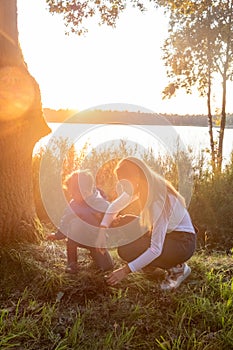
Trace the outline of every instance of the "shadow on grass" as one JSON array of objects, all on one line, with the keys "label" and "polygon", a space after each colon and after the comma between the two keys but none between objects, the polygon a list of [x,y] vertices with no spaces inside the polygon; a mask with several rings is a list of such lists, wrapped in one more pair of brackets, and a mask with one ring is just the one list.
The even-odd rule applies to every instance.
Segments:
[{"label": "shadow on grass", "polygon": [[[104,274],[95,269],[86,250],[80,250],[79,261],[80,269],[74,276],[64,272],[66,264],[65,242],[43,242],[39,245],[18,245],[6,247],[1,250],[0,287],[0,300],[1,304],[0,317],[0,349],[58,350],[73,349],[93,350],[124,349],[156,349],[203,350],[232,349],[233,316],[232,258],[221,255],[208,255],[203,252],[198,253],[189,261],[193,273],[178,290],[168,293],[159,291],[159,283],[162,277],[161,271],[147,271],[143,273],[131,274],[116,287],[109,287],[105,281]],[[122,263],[112,251],[117,268]]]}]

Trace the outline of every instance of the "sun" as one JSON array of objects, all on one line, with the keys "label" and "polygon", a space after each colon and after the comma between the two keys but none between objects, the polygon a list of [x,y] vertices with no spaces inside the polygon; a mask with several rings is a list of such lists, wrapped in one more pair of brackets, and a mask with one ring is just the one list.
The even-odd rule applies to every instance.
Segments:
[{"label": "sun", "polygon": [[[30,1],[18,0],[18,16],[19,38],[23,53],[30,72],[38,82],[40,87],[43,106],[47,108],[58,109],[72,109],[83,110],[110,103],[121,103],[141,106],[149,109],[156,113],[181,114],[206,114],[207,109],[205,99],[201,98],[197,94],[188,95],[182,90],[177,92],[177,96],[168,100],[162,100],[162,91],[168,83],[166,72],[162,59],[162,45],[168,34],[168,18],[158,9],[150,9],[143,14],[139,11],[131,8],[122,13],[115,28],[100,26],[94,21],[89,21],[88,27],[89,31],[86,36],[65,35],[65,27],[61,16],[57,15],[52,16],[46,8],[46,0],[36,0]],[[233,101],[229,96],[228,101],[229,108],[233,108]]]},{"label": "sun", "polygon": [[163,72],[161,58],[161,43],[166,31],[166,19],[155,11],[148,11],[144,15],[137,10],[133,9],[124,12],[120,17],[116,28],[98,26],[98,24],[90,22],[89,32],[84,38],[72,35],[66,37],[64,24],[60,16],[51,16],[47,10],[45,0],[34,0],[33,2],[18,0],[18,9],[19,37],[25,59],[31,73],[39,83],[44,107],[57,109],[64,108],[83,110],[97,105],[109,103],[124,103],[140,105],[153,110],[161,103],[161,92],[163,88]]}]

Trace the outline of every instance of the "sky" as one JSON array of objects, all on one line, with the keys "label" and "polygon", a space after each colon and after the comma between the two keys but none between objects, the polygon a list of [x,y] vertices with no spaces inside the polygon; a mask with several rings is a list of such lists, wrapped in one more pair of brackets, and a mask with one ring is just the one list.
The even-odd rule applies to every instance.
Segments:
[{"label": "sky", "polygon": [[175,98],[168,100],[162,100],[162,91],[168,82],[161,57],[162,53],[161,48],[164,40],[167,36],[167,19],[162,12],[154,9],[143,14],[136,9],[130,8],[121,15],[116,28],[112,28],[105,26],[100,26],[94,21],[89,21],[89,33],[85,36],[65,35],[65,27],[61,15],[51,15],[46,7],[46,0],[18,0],[18,19],[19,39],[28,69],[40,85],[43,108],[62,109],[73,109],[82,110],[108,104],[125,104],[133,109],[145,109],[157,113],[200,114],[207,114],[206,100],[195,95],[188,96],[180,90]]}]

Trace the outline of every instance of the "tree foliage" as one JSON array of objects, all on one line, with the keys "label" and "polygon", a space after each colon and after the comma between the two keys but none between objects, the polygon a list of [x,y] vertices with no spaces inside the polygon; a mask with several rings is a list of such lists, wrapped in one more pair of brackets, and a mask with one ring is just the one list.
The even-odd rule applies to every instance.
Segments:
[{"label": "tree foliage", "polygon": [[[147,5],[152,4],[156,7],[161,6],[170,17],[169,28],[169,35],[164,44],[164,54],[163,58],[167,69],[167,74],[170,81],[168,85],[163,91],[164,97],[172,97],[178,88],[184,88],[188,94],[191,94],[195,85],[201,96],[207,97],[208,119],[213,171],[217,170],[221,171],[224,133],[226,121],[226,101],[227,81],[232,80],[233,74],[233,19],[232,14],[233,4],[233,0],[190,0],[192,1],[171,0],[167,1],[163,0],[95,0],[91,1],[61,0],[46,0],[51,13],[58,13],[62,14],[67,28],[67,33],[73,32],[80,35],[87,32],[86,20],[97,16],[99,24],[106,24],[115,27],[118,18],[128,5],[136,7],[142,12],[147,9]],[[214,140],[213,131],[212,100],[212,85],[218,75],[221,79],[222,91],[222,99],[219,137],[218,142]]]},{"label": "tree foliage", "polygon": [[[174,95],[177,89],[184,88],[188,94],[192,93],[193,86],[197,87],[201,96],[207,96],[210,141],[212,156],[212,161],[213,169],[221,170],[222,158],[223,139],[226,120],[226,97],[227,81],[232,80],[233,74],[233,13],[232,15],[233,4],[232,0],[216,1],[207,0],[201,1],[188,1],[182,2],[177,0],[169,1],[166,6],[162,0],[158,2],[164,4],[170,12],[169,35],[163,46],[164,54],[163,58],[167,69],[167,74],[170,80],[169,84],[164,90],[164,97],[170,97]],[[222,99],[220,129],[218,142],[216,150],[212,130],[213,122],[211,106],[212,96],[212,86],[213,82],[218,76],[222,86]]]},{"label": "tree foliage", "polygon": [[106,24],[115,28],[117,20],[122,12],[126,9],[129,4],[143,12],[146,10],[144,3],[149,3],[149,0],[144,1],[136,0],[115,0],[117,1],[109,0],[96,0],[88,1],[66,0],[46,0],[49,7],[49,11],[54,14],[55,13],[59,13],[63,15],[64,22],[67,28],[67,34],[71,33],[75,33],[79,35],[85,34],[88,30],[88,19],[96,17],[100,25]]}]

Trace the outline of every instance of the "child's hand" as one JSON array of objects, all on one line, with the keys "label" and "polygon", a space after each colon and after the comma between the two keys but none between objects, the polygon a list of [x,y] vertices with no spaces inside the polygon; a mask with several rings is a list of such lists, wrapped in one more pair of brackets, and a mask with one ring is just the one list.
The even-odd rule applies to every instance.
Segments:
[{"label": "child's hand", "polygon": [[54,232],[48,235],[47,235],[46,239],[49,241],[61,240],[66,238],[66,236],[59,230],[57,231],[54,233]]},{"label": "child's hand", "polygon": [[47,235],[46,240],[51,241],[55,241],[57,239],[55,233],[50,233],[52,234]]}]

